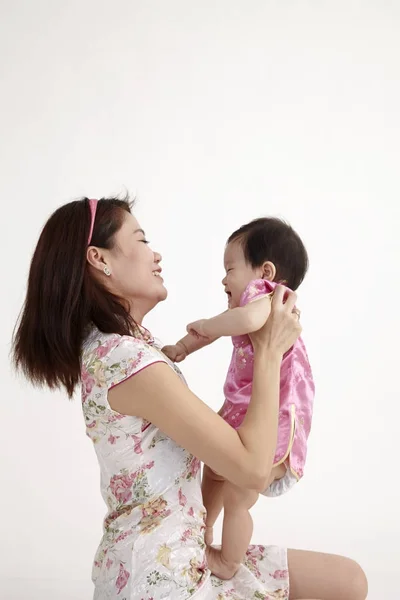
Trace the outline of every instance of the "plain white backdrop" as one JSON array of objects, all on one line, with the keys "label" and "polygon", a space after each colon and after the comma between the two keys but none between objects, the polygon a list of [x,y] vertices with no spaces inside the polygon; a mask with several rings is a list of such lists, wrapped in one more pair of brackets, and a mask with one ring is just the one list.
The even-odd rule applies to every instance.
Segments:
[{"label": "plain white backdrop", "polygon": [[[36,390],[14,376],[9,365],[10,336],[23,299],[30,259],[41,227],[52,211],[64,202],[85,195],[96,197],[128,191],[138,196],[137,214],[154,248],[161,252],[169,298],[144,323],[167,344],[181,336],[187,322],[224,309],[222,254],[226,238],[234,228],[262,214],[286,217],[305,240],[312,265],[299,294],[304,332],[317,384],[314,420],[305,479],[288,495],[279,499],[261,499],[253,511],[255,523],[254,541],[349,554],[361,563],[369,576],[371,600],[399,599],[400,526],[399,519],[399,323],[400,5],[396,0],[242,1],[127,0],[1,1],[0,188],[1,216],[1,454],[0,597],[5,600],[88,600],[91,596],[90,566],[100,537],[105,507],[100,495],[98,468],[92,444],[85,434],[79,399],[69,402],[63,394]],[[224,340],[188,359],[182,368],[193,390],[217,410],[222,403],[222,386],[230,355],[230,340]]]}]

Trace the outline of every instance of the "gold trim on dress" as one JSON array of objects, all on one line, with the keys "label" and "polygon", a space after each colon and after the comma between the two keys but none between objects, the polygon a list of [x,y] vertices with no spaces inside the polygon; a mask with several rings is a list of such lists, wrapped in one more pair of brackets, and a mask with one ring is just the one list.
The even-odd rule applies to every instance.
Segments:
[{"label": "gold trim on dress", "polygon": [[[277,462],[273,464],[273,468],[278,466],[285,462],[289,455],[293,446],[296,429],[296,408],[295,404],[291,404],[291,429],[290,438],[287,450],[282,459]],[[300,478],[298,474],[294,471],[289,464],[289,467],[294,476],[299,480]]]}]

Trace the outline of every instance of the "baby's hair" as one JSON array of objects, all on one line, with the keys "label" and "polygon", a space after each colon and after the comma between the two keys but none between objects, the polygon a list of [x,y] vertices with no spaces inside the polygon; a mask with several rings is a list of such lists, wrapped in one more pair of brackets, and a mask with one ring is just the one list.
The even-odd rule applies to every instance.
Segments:
[{"label": "baby's hair", "polygon": [[243,249],[245,260],[254,268],[260,267],[264,262],[269,261],[275,265],[277,282],[285,283],[290,289],[295,290],[300,286],[306,274],[309,265],[307,251],[299,236],[288,223],[278,218],[267,217],[256,219],[242,226],[231,234],[226,243],[239,242]]}]

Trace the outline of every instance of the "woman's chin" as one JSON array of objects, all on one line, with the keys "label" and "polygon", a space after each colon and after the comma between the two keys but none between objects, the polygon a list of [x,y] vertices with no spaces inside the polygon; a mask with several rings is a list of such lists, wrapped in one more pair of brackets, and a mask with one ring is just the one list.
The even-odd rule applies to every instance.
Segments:
[{"label": "woman's chin", "polygon": [[164,285],[162,285],[161,287],[160,285],[160,290],[158,292],[158,302],[163,301],[167,298],[168,294],[168,292]]}]

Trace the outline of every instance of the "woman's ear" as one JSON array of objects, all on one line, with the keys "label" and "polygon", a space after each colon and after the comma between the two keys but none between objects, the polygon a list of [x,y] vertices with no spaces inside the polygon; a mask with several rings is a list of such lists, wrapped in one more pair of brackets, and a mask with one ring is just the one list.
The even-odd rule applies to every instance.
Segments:
[{"label": "woman's ear", "polygon": [[262,278],[273,282],[276,276],[276,268],[275,266],[272,262],[268,261],[262,264]]},{"label": "woman's ear", "polygon": [[99,271],[103,271],[106,263],[104,258],[104,254],[100,250],[100,249],[94,246],[90,246],[87,250],[87,260],[90,265],[94,268]]}]

